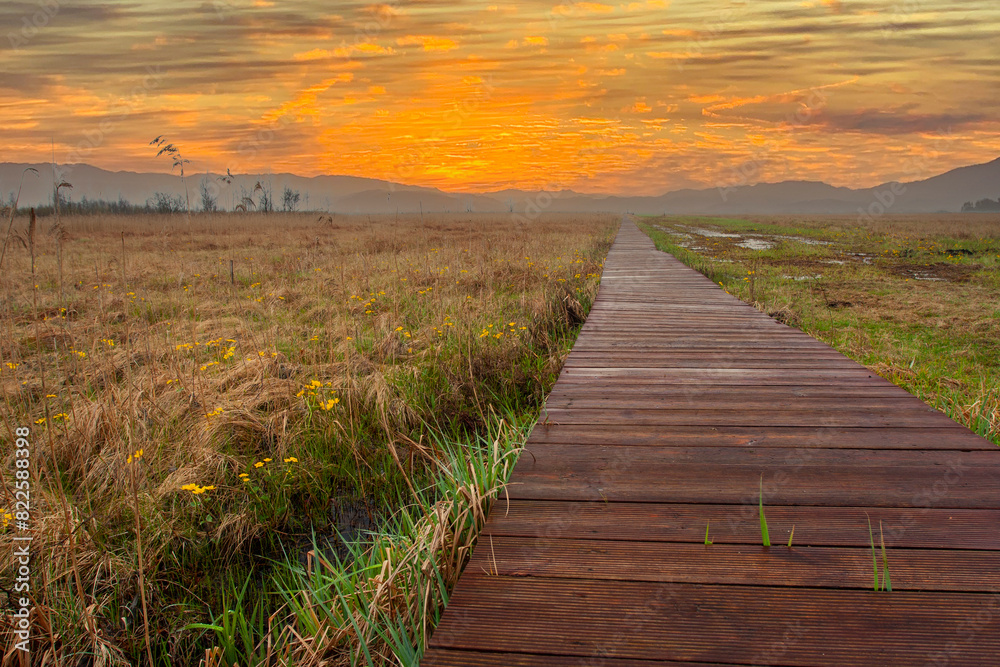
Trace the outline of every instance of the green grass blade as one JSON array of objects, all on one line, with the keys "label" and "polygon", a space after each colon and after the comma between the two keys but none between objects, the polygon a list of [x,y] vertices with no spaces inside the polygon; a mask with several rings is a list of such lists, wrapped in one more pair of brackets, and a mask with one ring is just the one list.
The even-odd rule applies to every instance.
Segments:
[{"label": "green grass blade", "polygon": [[879,589],[879,584],[878,565],[874,541],[870,518],[866,512],[866,517],[868,517],[868,525],[873,562],[874,578],[874,583],[873,590],[877,592]]},{"label": "green grass blade", "polygon": [[793,523],[793,526],[791,530],[787,544],[788,548],[791,548],[792,546],[794,535],[794,533],[795,527]]},{"label": "green grass blade", "polygon": [[880,537],[884,580],[883,585],[883,589],[889,592],[892,591],[891,581],[885,544],[881,521],[880,522]]},{"label": "green grass blade", "polygon": [[704,542],[705,546],[707,546],[713,544],[713,543],[709,538],[709,533],[710,521],[706,523],[706,526]]}]

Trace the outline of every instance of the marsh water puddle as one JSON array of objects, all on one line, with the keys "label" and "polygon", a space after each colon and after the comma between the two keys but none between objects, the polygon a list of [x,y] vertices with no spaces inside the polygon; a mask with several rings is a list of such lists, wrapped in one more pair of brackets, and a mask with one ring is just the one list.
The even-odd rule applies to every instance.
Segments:
[{"label": "marsh water puddle", "polygon": [[670,230],[660,227],[663,231],[668,231],[684,238],[691,238],[692,235],[708,239],[734,239],[734,245],[751,250],[760,251],[773,249],[782,241],[787,241],[817,246],[828,246],[833,242],[798,236],[786,235],[752,235],[734,232],[726,232],[698,227],[684,226],[680,228],[687,233],[679,233],[675,230]]},{"label": "marsh water puddle", "polygon": [[767,250],[774,248],[777,244],[775,242],[765,239],[757,237],[747,237],[736,243],[737,246],[756,251]]},{"label": "marsh water puddle", "polygon": [[833,242],[804,237],[794,236],[778,235],[774,238],[802,243],[807,245],[824,246],[828,246],[833,245]]},{"label": "marsh water puddle", "polygon": [[708,238],[740,238],[742,235],[738,233],[728,233],[709,229],[685,226],[684,229],[694,234]]},{"label": "marsh water puddle", "polygon": [[864,264],[872,264],[875,257],[876,256],[871,254],[865,253],[847,253],[846,256],[855,260],[860,261]]},{"label": "marsh water puddle", "polygon": [[372,542],[369,534],[378,529],[378,514],[374,509],[374,501],[350,496],[332,499],[330,507],[333,531],[300,539],[298,545],[298,554],[300,565],[307,566],[310,557],[320,557],[331,563],[338,563],[350,564],[355,559],[350,544],[356,548]]},{"label": "marsh water puddle", "polygon": [[696,252],[713,252],[712,248],[706,247],[699,242],[709,239],[732,239],[732,245],[755,251],[762,251],[774,249],[783,241],[799,243],[816,246],[830,246],[833,242],[798,236],[788,235],[757,235],[734,232],[727,232],[706,228],[690,226],[665,227],[660,225],[653,225],[658,229],[672,235],[680,246]]}]

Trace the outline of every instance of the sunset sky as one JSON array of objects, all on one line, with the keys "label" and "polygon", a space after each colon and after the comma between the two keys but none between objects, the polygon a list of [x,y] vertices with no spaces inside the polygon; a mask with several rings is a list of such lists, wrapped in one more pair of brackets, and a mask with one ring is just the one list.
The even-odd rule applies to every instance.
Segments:
[{"label": "sunset sky", "polygon": [[4,1],[0,6],[0,161],[50,161],[54,141],[57,162],[85,162],[108,169],[168,172],[171,165],[147,143],[162,133],[191,161],[188,171],[283,172],[366,176],[457,191],[560,187],[595,193],[656,194],[679,188],[801,179],[858,187],[894,179],[914,180],[1000,156],[1000,4],[995,0],[790,1],[648,0],[633,2],[476,2],[404,1],[379,4],[322,0],[129,0],[101,3],[76,0]]}]

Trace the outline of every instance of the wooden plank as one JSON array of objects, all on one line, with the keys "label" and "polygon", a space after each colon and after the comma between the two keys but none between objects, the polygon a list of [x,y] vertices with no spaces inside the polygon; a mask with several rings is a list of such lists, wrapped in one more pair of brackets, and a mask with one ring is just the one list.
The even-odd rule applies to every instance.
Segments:
[{"label": "wooden plank", "polygon": [[582,666],[593,667],[720,667],[733,667],[735,663],[718,663],[662,661],[657,660],[618,659],[605,655],[597,656],[583,661],[578,657],[506,652],[476,651],[441,649],[425,657],[420,664],[424,667],[578,667]]},{"label": "wooden plank", "polygon": [[802,426],[788,427],[769,425],[756,427],[728,426],[707,427],[703,426],[622,425],[556,424],[542,421],[538,423],[528,439],[528,446],[540,444],[593,445],[676,446],[746,447],[879,449],[931,449],[996,451],[996,445],[972,433],[964,427],[954,422],[931,428],[878,428]]},{"label": "wooden plank", "polygon": [[576,366],[564,367],[559,377],[559,383],[587,383],[593,378],[607,379],[612,378],[623,384],[653,384],[662,382],[668,384],[704,384],[707,380],[723,384],[749,386],[768,385],[789,385],[842,383],[856,383],[866,385],[892,385],[887,381],[862,367],[833,369],[823,368],[792,370],[733,368],[710,368],[672,367],[649,368],[604,367],[596,366],[582,367]]},{"label": "wooden plank", "polygon": [[[832,359],[782,357],[776,356],[772,358],[728,357],[717,355],[688,358],[678,356],[653,359],[645,358],[645,354],[633,357],[618,356],[606,360],[617,368],[628,369],[647,369],[651,363],[658,367],[667,368],[728,369],[743,369],[747,370],[762,369],[853,370],[855,363],[845,358],[841,360]],[[570,357],[563,366],[568,369],[590,367],[594,365],[594,359],[580,357],[576,358]]]},{"label": "wooden plank", "polygon": [[[557,539],[612,539],[628,542],[679,542],[702,544],[707,523],[715,544],[761,544],[757,503],[747,497],[750,502],[739,504],[627,503],[622,502],[525,500],[503,498],[497,501],[483,535],[531,537],[541,542]],[[933,506],[933,496],[927,506],[917,508],[793,506],[767,504],[765,512],[775,543],[786,543],[793,526],[795,530],[794,544],[806,546],[832,546],[863,547],[869,544],[868,519],[877,527],[880,522],[887,548],[1000,550],[1000,509],[944,509]]]},{"label": "wooden plank", "polygon": [[851,411],[889,411],[896,414],[915,411],[924,413],[934,409],[919,401],[914,401],[912,396],[875,397],[869,396],[856,397],[845,393],[838,396],[836,401],[831,401],[831,397],[807,397],[788,394],[780,399],[774,396],[760,396],[755,392],[742,396],[737,395],[695,394],[684,396],[672,396],[643,394],[620,396],[606,391],[603,395],[591,396],[578,394],[549,396],[545,403],[547,410],[620,410],[657,411],[680,410],[724,410],[781,412],[790,411],[807,411],[815,413]]},{"label": "wooden plank", "polygon": [[688,448],[562,445],[537,445],[519,460],[507,492],[511,498],[555,500],[748,504],[757,502],[759,485],[763,478],[765,503],[787,505],[923,507],[968,508],[1000,507],[1000,456],[991,451],[965,452],[909,450],[867,450],[817,449],[783,450],[772,448]]},{"label": "wooden plank", "polygon": [[[874,586],[872,553],[869,546],[852,548],[836,547],[787,546],[788,531],[774,530],[770,547],[761,547],[759,530],[757,544],[694,544],[688,543],[558,539],[541,540],[521,537],[487,536],[488,548],[477,549],[468,567],[469,572],[520,577],[583,578],[608,580],[741,585],[763,585],[779,587],[814,587],[871,590]],[[1000,589],[1000,551],[910,549],[890,548],[887,552],[893,590],[971,592]],[[866,526],[857,532],[868,539]],[[879,541],[877,521],[874,540]]]},{"label": "wooden plank", "polygon": [[943,414],[925,405],[919,408],[905,410],[882,409],[807,410],[777,409],[772,411],[701,408],[683,411],[657,410],[641,410],[628,408],[612,409],[574,409],[544,408],[542,415],[542,421],[558,424],[614,425],[624,421],[633,425],[687,426],[693,425],[714,426],[748,426],[771,425],[776,426],[879,427],[914,428],[941,427],[955,422]]},{"label": "wooden plank", "polygon": [[748,389],[744,387],[701,385],[617,385],[614,381],[596,380],[588,384],[561,385],[553,389],[546,399],[547,404],[557,400],[587,400],[604,398],[622,400],[656,400],[677,399],[692,402],[703,402],[707,401],[724,402],[728,406],[737,406],[765,402],[773,404],[786,400],[818,399],[831,402],[889,399],[896,401],[906,401],[919,406],[920,402],[914,402],[914,397],[898,387],[877,385],[845,387],[837,385],[787,385],[781,386],[767,385]]},{"label": "wooden plank", "polygon": [[890,594],[869,591],[731,586],[480,575],[467,571],[450,604],[462,609],[462,623],[439,626],[431,638],[431,647],[488,651],[491,647],[518,646],[520,651],[590,658],[609,654],[620,658],[841,667],[845,665],[920,666],[939,664],[991,665],[1000,653],[1000,635],[993,627],[1000,614],[1000,597],[996,594],[894,592]]}]

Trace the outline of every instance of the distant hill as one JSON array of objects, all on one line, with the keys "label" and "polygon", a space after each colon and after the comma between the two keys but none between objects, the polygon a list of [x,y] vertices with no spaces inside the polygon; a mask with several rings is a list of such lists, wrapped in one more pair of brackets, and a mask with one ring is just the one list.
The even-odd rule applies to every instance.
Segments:
[{"label": "distant hill", "polygon": [[728,188],[678,190],[656,197],[614,197],[598,198],[569,194],[555,197],[548,209],[561,211],[586,210],[630,211],[635,213],[729,215],[752,214],[861,214],[878,215],[882,212],[909,213],[959,212],[967,201],[975,201],[1000,194],[1000,158],[988,163],[959,168],[925,180],[903,183],[889,182],[871,188],[855,189],[832,186],[821,182],[789,181]]},{"label": "distant hill", "polygon": [[[683,189],[651,197],[596,196],[565,190],[557,192],[535,192],[508,190],[478,194],[450,193],[434,188],[403,185],[375,179],[329,175],[308,178],[289,174],[240,174],[227,186],[214,174],[191,174],[186,179],[193,211],[200,208],[199,186],[203,181],[212,185],[221,206],[229,210],[260,181],[270,189],[279,209],[282,191],[286,186],[300,193],[299,209],[345,213],[442,212],[515,212],[530,218],[543,211],[574,212],[616,212],[724,215],[755,214],[854,214],[959,212],[966,202],[974,202],[1000,195],[1000,158],[988,163],[962,167],[928,179],[905,183],[885,183],[871,188],[855,189],[832,186],[821,182],[789,181],[728,188]],[[140,205],[158,192],[184,197],[184,187],[178,175],[153,173],[113,172],[83,164],[62,166],[64,177],[74,188],[63,192],[76,202],[82,199],[126,200]],[[51,204],[52,168],[49,164],[0,163],[0,198],[15,190],[25,167],[38,168],[40,176],[27,175],[21,197],[22,206]]]}]

